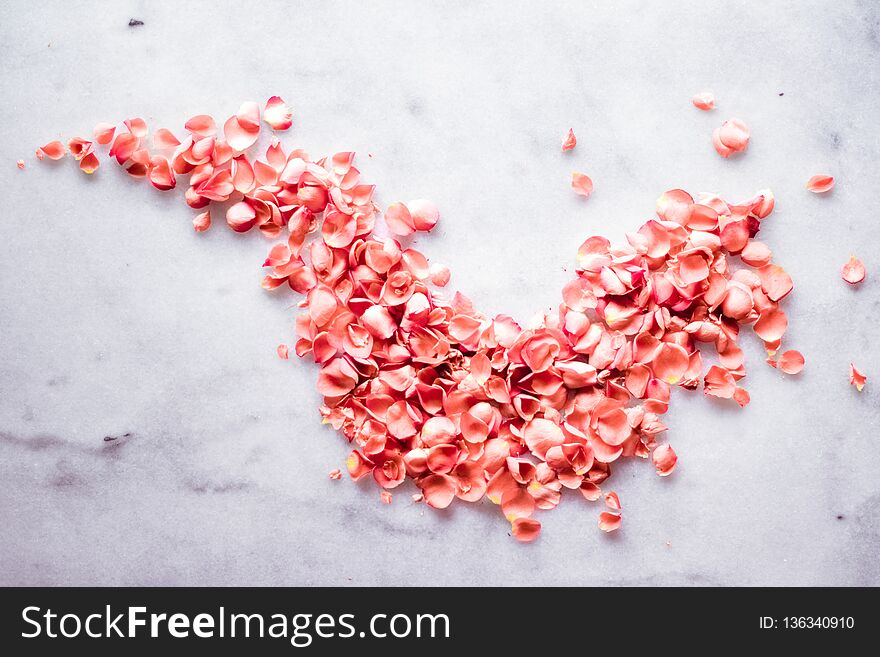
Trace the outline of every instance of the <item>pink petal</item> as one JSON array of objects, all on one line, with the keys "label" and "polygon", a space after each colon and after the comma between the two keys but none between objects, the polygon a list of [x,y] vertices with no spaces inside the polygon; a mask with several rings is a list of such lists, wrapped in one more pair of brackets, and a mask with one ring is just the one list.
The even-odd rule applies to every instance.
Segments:
[{"label": "pink petal", "polygon": [[328,476],[332,479],[335,480],[340,480],[342,475],[340,469],[337,468],[330,471]]},{"label": "pink petal", "polygon": [[693,96],[692,100],[692,104],[699,109],[706,111],[709,111],[715,108],[715,97],[711,92],[705,91],[706,92],[701,92]]},{"label": "pink petal", "polygon": [[412,234],[416,230],[413,218],[410,211],[406,205],[400,202],[396,202],[389,205],[386,209],[384,215],[385,221],[388,228],[393,234],[404,236]]},{"label": "pink petal", "polygon": [[211,216],[209,210],[195,216],[192,223],[195,231],[198,232],[203,232],[209,229],[211,225]]},{"label": "pink petal", "polygon": [[158,154],[151,159],[149,177],[150,181],[157,189],[165,191],[173,189],[176,185],[176,178],[174,172],[168,159]]},{"label": "pink petal", "polygon": [[599,517],[598,525],[601,530],[607,533],[617,530],[621,524],[621,516],[607,512],[602,512]]},{"label": "pink petal", "polygon": [[585,174],[575,172],[572,175],[572,179],[571,186],[575,193],[588,198],[592,194],[593,188],[593,181]]},{"label": "pink petal", "polygon": [[46,156],[53,160],[58,160],[64,157],[67,151],[64,145],[59,141],[52,141],[39,148],[37,152],[41,152]]},{"label": "pink petal", "polygon": [[821,174],[812,176],[807,182],[805,186],[808,191],[815,193],[825,193],[831,190],[835,186],[835,181],[833,177],[828,175]]},{"label": "pink petal", "polygon": [[251,147],[259,137],[260,129],[259,109],[256,103],[249,102],[242,104],[238,114],[229,118],[224,125],[224,134],[227,142],[234,151],[244,151]]},{"label": "pink petal", "polygon": [[844,281],[854,285],[860,283],[865,279],[866,273],[865,267],[861,260],[851,255],[849,259],[843,266],[841,270],[841,275]]},{"label": "pink petal", "polygon": [[664,443],[656,447],[652,454],[652,458],[656,471],[659,476],[668,476],[674,471],[677,461],[677,455],[669,444]]},{"label": "pink petal", "polygon": [[25,164],[24,160],[20,159],[16,162],[17,169],[18,168],[23,170],[25,168]]},{"label": "pink petal", "polygon": [[72,138],[68,143],[68,148],[72,156],[78,161],[83,159],[87,155],[92,152],[93,146],[91,141],[80,138]]},{"label": "pink petal", "polygon": [[93,134],[96,142],[101,145],[109,144],[112,141],[116,128],[113,124],[106,123],[102,122],[97,124],[93,130]]},{"label": "pink petal", "polygon": [[206,115],[198,115],[189,119],[185,125],[185,129],[195,136],[202,137],[214,137],[217,133],[217,127],[213,117]]},{"label": "pink petal", "polygon": [[770,309],[759,316],[753,327],[754,332],[765,342],[772,342],[781,339],[787,329],[788,323],[787,317],[783,311],[778,309]]},{"label": "pink petal", "polygon": [[859,392],[861,392],[866,384],[867,378],[852,362],[850,365],[850,384],[856,387]]},{"label": "pink petal", "polygon": [[288,360],[289,356],[289,347],[285,344],[279,344],[276,349],[278,355],[280,359],[284,360]]},{"label": "pink petal", "polygon": [[100,167],[100,162],[94,153],[90,152],[80,159],[79,167],[85,174],[91,174]]},{"label": "pink petal", "polygon": [[457,486],[455,479],[448,475],[442,474],[432,474],[420,480],[418,483],[422,490],[424,495],[425,502],[429,505],[435,508],[442,509],[448,507],[455,497]]},{"label": "pink petal", "polygon": [[563,141],[562,146],[562,151],[570,151],[574,149],[577,143],[577,141],[573,129],[570,129],[568,133]]},{"label": "pink petal", "polygon": [[168,130],[164,128],[160,128],[153,133],[153,144],[156,149],[174,149],[182,143]]},{"label": "pink petal", "polygon": [[292,111],[279,96],[271,96],[267,102],[263,114],[263,120],[274,129],[281,131],[289,129],[292,124]]},{"label": "pink petal", "polygon": [[424,199],[416,199],[408,202],[407,206],[411,215],[414,227],[418,231],[428,232],[434,228],[438,222],[440,217],[439,211],[436,205],[431,201]]},{"label": "pink petal", "polygon": [[512,530],[512,534],[518,541],[527,543],[532,542],[537,539],[540,533],[541,523],[535,519],[529,518],[516,518],[511,524]]},{"label": "pink petal", "polygon": [[605,494],[604,498],[607,507],[613,511],[621,511],[621,506],[619,498],[616,492],[611,491]]},{"label": "pink petal", "polygon": [[133,118],[124,121],[124,124],[131,134],[137,138],[142,139],[146,137],[148,133],[148,128],[146,122],[141,118]]},{"label": "pink petal", "polygon": [[236,232],[246,232],[252,228],[256,223],[256,213],[253,207],[248,202],[241,201],[228,208],[226,216],[228,225]]},{"label": "pink petal", "polygon": [[325,365],[321,370],[318,377],[317,390],[323,395],[327,397],[335,397],[344,395],[351,391],[357,384],[358,378],[358,374],[345,358],[335,358]]},{"label": "pink petal", "polygon": [[444,265],[437,263],[431,263],[429,270],[429,278],[433,284],[439,287],[444,287],[449,283],[450,277],[450,269]]},{"label": "pink petal", "polygon": [[799,351],[794,350],[790,350],[783,353],[779,358],[777,363],[777,367],[784,372],[792,375],[800,373],[804,369],[805,360],[803,356]]}]

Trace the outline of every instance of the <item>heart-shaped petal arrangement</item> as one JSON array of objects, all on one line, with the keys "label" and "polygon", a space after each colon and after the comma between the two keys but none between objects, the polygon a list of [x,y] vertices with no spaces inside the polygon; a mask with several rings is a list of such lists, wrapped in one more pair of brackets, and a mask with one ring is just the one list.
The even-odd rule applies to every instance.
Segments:
[{"label": "heart-shaped petal arrangement", "polygon": [[[790,276],[771,260],[771,249],[754,238],[775,204],[767,189],[741,203],[730,203],[713,194],[694,197],[678,188],[664,193],[657,202],[656,215],[618,245],[594,235],[577,250],[577,275],[563,288],[559,308],[536,325],[524,328],[508,316],[485,317],[460,292],[449,298],[437,290],[449,281],[449,270],[390,237],[378,237],[374,229],[381,212],[373,200],[374,186],[362,182],[350,151],[314,160],[302,150],[286,151],[275,137],[262,160],[249,156],[261,133],[258,105],[248,102],[223,124],[224,138],[212,117],[191,117],[181,140],[167,129],[156,130],[149,150],[147,125],[140,119],[127,120],[121,130],[103,122],[96,127],[94,141],[73,138],[67,147],[87,174],[99,167],[94,143],[103,144],[130,175],[148,178],[158,190],[173,190],[180,175],[189,177],[185,203],[201,211],[192,222],[198,232],[212,226],[211,204],[227,203],[226,221],[237,233],[256,229],[278,242],[268,252],[264,289],[288,288],[300,295],[295,353],[319,364],[317,389],[325,397],[319,413],[354,446],[346,465],[352,479],[371,476],[382,489],[382,501],[391,502],[391,491],[410,477],[422,492],[414,498],[436,508],[487,498],[500,506],[517,540],[534,541],[541,529],[534,512],[555,508],[564,489],[577,490],[588,500],[605,500],[598,524],[606,532],[621,527],[621,505],[616,493],[602,491],[614,462],[624,457],[650,458],[660,477],[673,473],[678,457],[667,443],[658,443],[673,386],[694,390],[703,382],[705,393],[747,405],[750,396],[739,384],[745,375],[744,356],[736,341],[743,325],[751,325],[772,358],[779,348],[788,323],[780,302],[793,290]],[[390,203],[383,214],[386,231],[401,236],[434,228],[440,211],[429,200]],[[273,96],[262,116],[273,128],[286,129],[292,124],[290,108]],[[37,157],[62,158],[67,149],[58,141],[38,149]],[[803,356],[786,351],[783,370],[801,371]],[[704,373],[701,348],[715,351],[719,361]],[[585,175],[571,183],[583,196],[593,189]],[[742,146],[748,134],[737,127],[737,145]],[[288,358],[287,345],[279,346],[278,356]],[[575,147],[572,132],[562,149]]]}]

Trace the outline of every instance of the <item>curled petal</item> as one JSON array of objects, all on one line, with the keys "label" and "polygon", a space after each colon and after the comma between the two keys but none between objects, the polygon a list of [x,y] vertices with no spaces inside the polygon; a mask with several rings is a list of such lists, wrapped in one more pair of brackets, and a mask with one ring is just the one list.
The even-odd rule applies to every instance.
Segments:
[{"label": "curled petal", "polygon": [[174,172],[168,159],[163,156],[155,156],[151,159],[149,177],[150,181],[157,189],[165,191],[172,189],[176,186],[176,178]]},{"label": "curled petal", "polygon": [[828,175],[821,174],[812,176],[807,182],[805,186],[808,191],[815,193],[825,193],[829,191],[834,187],[835,181],[833,177]]},{"label": "curled petal", "polygon": [[87,174],[92,174],[101,165],[95,153],[89,152],[80,161],[80,169]]},{"label": "curled petal", "polygon": [[859,392],[861,392],[866,384],[867,378],[852,362],[850,365],[850,384],[856,387]]},{"label": "curled petal", "polygon": [[851,255],[849,259],[843,266],[841,270],[841,275],[844,281],[853,285],[860,283],[865,279],[866,273],[865,267],[861,260]]},{"label": "curled petal", "polygon": [[711,92],[705,91],[706,92],[701,92],[693,96],[692,103],[695,107],[704,111],[709,111],[715,108],[715,97]]},{"label": "curled petal", "polygon": [[656,447],[652,454],[652,460],[655,467],[656,471],[659,476],[667,476],[671,474],[675,468],[677,461],[677,456],[672,447],[665,443]]},{"label": "curled petal", "polygon": [[82,159],[87,155],[92,152],[93,146],[91,141],[76,137],[69,140],[68,144],[68,148],[72,156],[78,161]]},{"label": "curled petal", "polygon": [[195,216],[192,223],[195,231],[198,232],[203,232],[209,229],[211,225],[211,218],[210,211],[208,210]]},{"label": "curled petal", "polygon": [[607,533],[617,530],[621,524],[621,516],[607,512],[602,512],[599,517],[598,525],[601,530]]},{"label": "curled petal", "polygon": [[570,151],[574,149],[577,143],[577,140],[573,131],[571,128],[568,133],[564,139],[562,143],[562,151]]},{"label": "curled petal", "polygon": [[252,205],[246,202],[241,201],[228,208],[226,216],[228,225],[236,232],[246,232],[252,228],[257,223],[256,213]]}]

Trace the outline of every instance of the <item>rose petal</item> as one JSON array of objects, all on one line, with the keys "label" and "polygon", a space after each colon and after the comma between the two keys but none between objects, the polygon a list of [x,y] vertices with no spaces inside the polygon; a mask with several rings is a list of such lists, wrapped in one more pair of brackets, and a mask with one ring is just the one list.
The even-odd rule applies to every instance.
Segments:
[{"label": "rose petal", "polygon": [[113,124],[106,123],[102,122],[97,124],[94,129],[93,133],[96,143],[103,145],[109,144],[112,141],[116,128]]},{"label": "rose petal", "polygon": [[263,120],[275,130],[283,131],[289,129],[292,124],[292,111],[279,96],[271,96],[267,102],[263,114]]},{"label": "rose petal", "polygon": [[850,365],[850,384],[856,387],[859,392],[861,392],[866,384],[867,378],[852,362]]},{"label": "rose petal", "polygon": [[540,533],[541,523],[535,519],[529,518],[516,518],[511,524],[512,529],[511,533],[518,541],[527,543],[532,542],[537,539]]},{"label": "rose petal", "polygon": [[593,181],[585,174],[574,172],[572,176],[571,186],[575,193],[587,198],[592,194],[593,188]]},{"label": "rose petal", "polygon": [[705,91],[706,92],[701,92],[693,96],[692,100],[692,104],[697,108],[705,111],[709,111],[715,108],[715,97],[711,92]]},{"label": "rose petal", "polygon": [[861,260],[851,255],[849,259],[843,266],[841,270],[841,275],[844,281],[853,285],[860,283],[865,279],[866,273],[865,267]]},{"label": "rose petal", "polygon": [[573,131],[571,128],[568,133],[564,139],[562,143],[562,152],[569,151],[574,149],[577,143],[577,140]]},{"label": "rose petal", "polygon": [[607,512],[602,512],[599,517],[598,525],[601,530],[607,533],[617,530],[621,524],[621,516]]},{"label": "rose petal", "polygon": [[835,181],[833,177],[828,175],[821,174],[812,176],[807,182],[805,186],[808,191],[815,193],[825,193],[831,190],[835,186]]},{"label": "rose petal", "polygon": [[658,475],[664,477],[670,475],[674,470],[677,463],[677,456],[671,446],[664,443],[656,447],[652,454],[652,460]]},{"label": "rose petal", "polygon": [[800,373],[804,369],[805,360],[803,356],[799,351],[794,350],[790,350],[783,353],[779,358],[777,362],[777,367],[784,372],[792,375]]}]

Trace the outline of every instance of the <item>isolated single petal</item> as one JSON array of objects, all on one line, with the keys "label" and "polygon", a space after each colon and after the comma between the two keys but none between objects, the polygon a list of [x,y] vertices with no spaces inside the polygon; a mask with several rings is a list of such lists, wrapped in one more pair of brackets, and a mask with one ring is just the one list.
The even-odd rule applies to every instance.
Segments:
[{"label": "isolated single petal", "polygon": [[841,275],[844,281],[853,285],[860,283],[865,279],[866,273],[865,267],[861,260],[851,255],[849,259],[843,266],[841,270]]},{"label": "isolated single petal", "polygon": [[582,173],[574,172],[572,176],[571,186],[575,193],[588,198],[592,193],[593,189],[593,182],[590,177]]},{"label": "isolated single petal", "polygon": [[806,184],[806,189],[811,192],[816,193],[825,193],[831,190],[835,184],[835,180],[831,175],[819,174],[811,177]]}]

